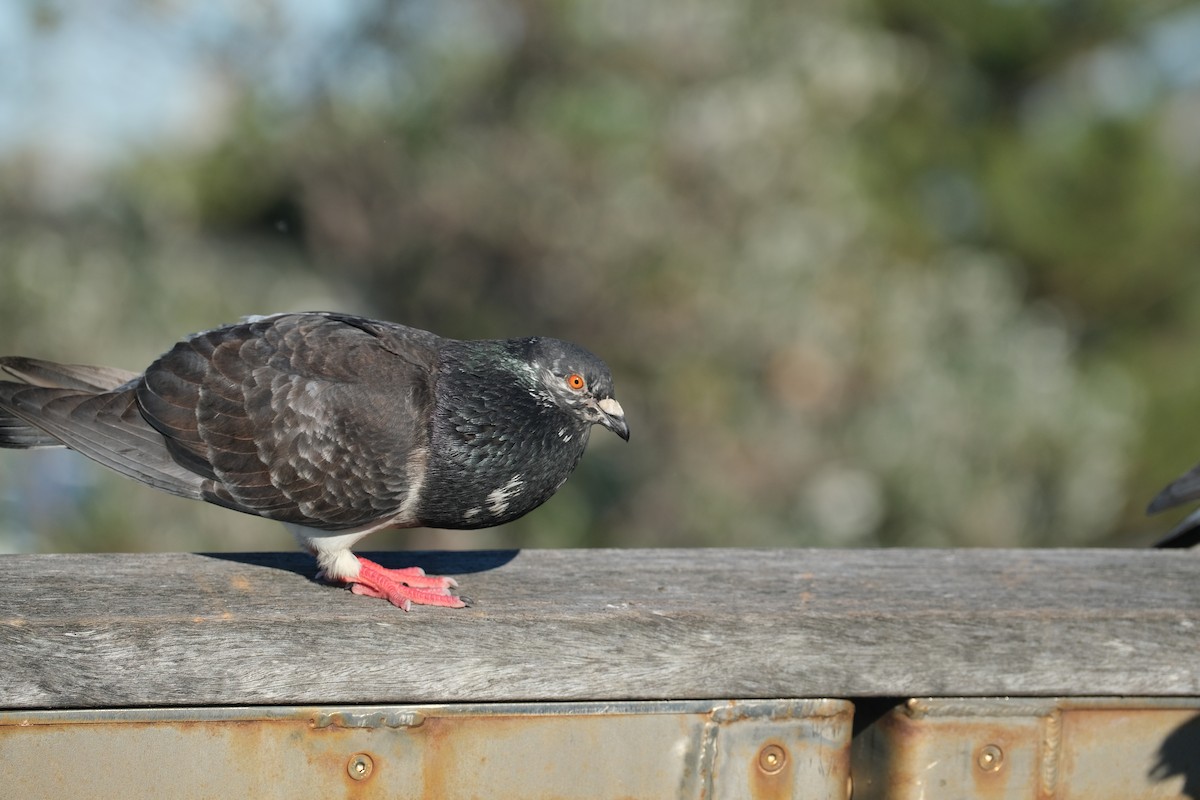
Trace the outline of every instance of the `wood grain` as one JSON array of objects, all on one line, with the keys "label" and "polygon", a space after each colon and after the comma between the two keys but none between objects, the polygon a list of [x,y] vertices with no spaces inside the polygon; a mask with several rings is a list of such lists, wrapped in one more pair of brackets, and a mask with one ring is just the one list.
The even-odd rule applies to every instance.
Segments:
[{"label": "wood grain", "polygon": [[1,556],[5,579],[0,586],[0,709],[195,705],[399,703],[892,696],[1200,695],[1200,556],[1176,550],[705,550],[555,550],[372,554],[387,567],[417,563],[431,571],[456,575],[475,605],[463,610],[417,608],[408,615],[379,601],[313,582],[311,559],[299,554],[142,554]]}]

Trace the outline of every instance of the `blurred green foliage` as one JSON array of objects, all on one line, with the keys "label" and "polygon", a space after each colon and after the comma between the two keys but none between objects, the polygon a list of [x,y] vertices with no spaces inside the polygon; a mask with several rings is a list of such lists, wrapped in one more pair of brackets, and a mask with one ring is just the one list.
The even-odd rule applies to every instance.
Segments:
[{"label": "blurred green foliage", "polygon": [[[181,335],[254,313],[321,307],[376,315],[463,338],[546,334],[579,341],[610,361],[634,434],[630,445],[598,435],[577,474],[547,506],[501,530],[471,533],[401,532],[372,546],[779,545],[1066,545],[1146,542],[1167,523],[1139,516],[1151,493],[1200,457],[1195,417],[1200,375],[1189,370],[1199,341],[1200,69],[1200,19],[1197,4],[1062,0],[863,0],[837,3],[595,2],[377,0],[361,4],[302,58],[291,56],[287,2],[262,2],[179,51],[216,86],[192,135],[145,140],[99,171],[68,181],[36,138],[0,157],[0,335],[5,352],[139,369]],[[60,453],[0,453],[0,549],[271,549],[289,541],[274,524],[154,494]],[[115,3],[133,20],[181,35],[191,4]],[[30,30],[51,40],[73,11],[44,3]]]}]

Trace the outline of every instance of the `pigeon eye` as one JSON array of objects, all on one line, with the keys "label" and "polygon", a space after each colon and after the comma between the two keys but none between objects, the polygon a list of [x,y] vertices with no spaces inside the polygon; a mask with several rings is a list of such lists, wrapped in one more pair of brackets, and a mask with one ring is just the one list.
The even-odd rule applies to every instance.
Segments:
[{"label": "pigeon eye", "polygon": [[576,391],[580,391],[585,387],[586,383],[585,379],[578,373],[572,373],[566,377],[565,382],[569,388]]}]

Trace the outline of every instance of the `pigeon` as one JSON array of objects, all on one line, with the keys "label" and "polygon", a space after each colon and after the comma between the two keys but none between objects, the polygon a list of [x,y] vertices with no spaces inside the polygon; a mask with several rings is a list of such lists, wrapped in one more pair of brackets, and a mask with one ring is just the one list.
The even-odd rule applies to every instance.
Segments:
[{"label": "pigeon", "polygon": [[10,380],[0,381],[0,448],[66,447],[124,475],[162,491],[282,522],[316,559],[321,578],[408,610],[414,604],[463,608],[454,579],[426,574],[418,567],[387,569],[350,551],[357,541],[375,531],[389,527],[484,528],[514,520],[542,504],[562,486],[581,460],[593,425],[602,425],[628,442],[630,432],[607,365],[590,351],[569,342],[544,337],[458,341],[404,325],[340,313],[308,312],[257,317],[185,337],[140,374],[110,368],[61,364],[21,357],[0,357],[0,368]]},{"label": "pigeon", "polygon": [[[1200,500],[1200,465],[1197,465],[1164,488],[1148,505],[1146,513],[1153,514],[1195,500]],[[1182,520],[1165,536],[1154,544],[1155,548],[1188,548],[1200,543],[1200,509],[1197,509]]]}]

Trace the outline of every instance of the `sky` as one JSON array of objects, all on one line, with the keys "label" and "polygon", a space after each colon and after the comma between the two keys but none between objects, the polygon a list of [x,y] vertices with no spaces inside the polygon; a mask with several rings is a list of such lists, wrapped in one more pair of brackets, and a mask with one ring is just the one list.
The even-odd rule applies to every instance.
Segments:
[{"label": "sky", "polygon": [[[251,59],[260,76],[283,94],[299,88],[288,83],[304,77],[295,66],[319,64],[324,45],[348,25],[363,5],[335,0],[159,0],[94,0],[88,3],[0,3],[0,151],[34,142],[82,164],[109,159],[131,144],[203,136],[205,110],[221,102],[221,58]],[[1096,66],[1115,103],[1143,87],[1137,73],[1148,68],[1174,86],[1200,85],[1200,8],[1185,8],[1153,24],[1129,52],[1100,60]],[[406,5],[418,19],[422,2]]]},{"label": "sky", "polygon": [[109,164],[133,147],[167,141],[178,146],[203,145],[219,132],[221,112],[229,97],[224,57],[241,59],[233,68],[245,67],[248,60],[278,93],[292,92],[290,65],[318,63],[323,45],[352,19],[353,4],[330,0],[279,0],[275,2],[239,2],[235,0],[156,2],[133,0],[93,0],[88,3],[0,3],[0,157],[32,150],[47,155],[61,180],[76,172],[84,176]]},{"label": "sky", "polygon": [[[168,141],[174,146],[203,145],[219,134],[223,109],[228,108],[230,85],[223,72],[247,69],[280,97],[303,90],[307,69],[320,69],[330,40],[347,28],[364,5],[334,0],[95,0],[88,3],[40,2],[0,4],[0,156],[32,149],[48,155],[58,179],[70,183],[73,174],[82,180],[135,146]],[[1089,67],[1100,101],[1118,109],[1160,81],[1173,88],[1200,86],[1200,9],[1193,5],[1155,22],[1131,46],[1102,54]],[[447,14],[418,0],[401,7],[419,26],[438,16],[461,25],[471,14]]]}]

